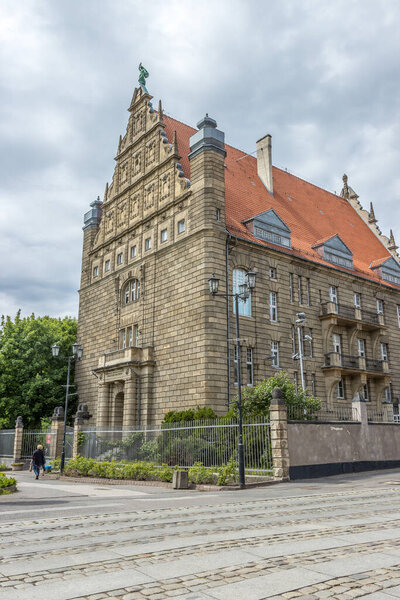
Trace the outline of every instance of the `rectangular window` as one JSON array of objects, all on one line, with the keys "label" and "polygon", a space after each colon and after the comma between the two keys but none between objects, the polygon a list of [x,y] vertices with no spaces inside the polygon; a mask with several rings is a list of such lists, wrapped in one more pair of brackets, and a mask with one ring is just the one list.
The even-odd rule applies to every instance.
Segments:
[{"label": "rectangular window", "polygon": [[105,263],[105,269],[106,273],[108,271],[110,271],[110,260],[106,260]]},{"label": "rectangular window", "polygon": [[138,347],[139,343],[139,329],[137,324],[135,324],[133,329],[134,345],[136,347]]},{"label": "rectangular window", "polygon": [[277,322],[277,294],[274,292],[270,292],[269,297],[270,318],[271,323],[272,322]]},{"label": "rectangular window", "polygon": [[277,269],[275,267],[271,267],[269,271],[269,275],[271,279],[276,279],[277,277]]},{"label": "rectangular window", "polygon": [[354,293],[353,298],[354,303],[354,307],[357,308],[361,309],[361,294],[359,293]]},{"label": "rectangular window", "polygon": [[151,238],[146,238],[145,243],[145,250],[147,251],[151,249]]},{"label": "rectangular window", "polygon": [[335,286],[330,286],[329,291],[329,293],[330,301],[335,303],[336,305],[338,302],[338,298],[337,287]]},{"label": "rectangular window", "polygon": [[311,376],[311,392],[314,397],[316,396],[316,377],[314,373]]},{"label": "rectangular window", "polygon": [[381,360],[383,361],[387,361],[388,359],[388,346],[386,343],[382,343],[380,344],[381,348]]},{"label": "rectangular window", "polygon": [[366,349],[365,351],[366,344],[365,339],[358,338],[358,356],[361,357],[366,357]]},{"label": "rectangular window", "polygon": [[234,349],[234,385],[238,385],[238,360],[237,347],[235,344]]},{"label": "rectangular window", "polygon": [[311,296],[310,279],[308,278],[306,278],[306,298],[307,306],[311,306]]},{"label": "rectangular window", "polygon": [[253,386],[253,349],[251,348],[247,348],[246,355],[247,376],[247,385],[249,386]]},{"label": "rectangular window", "polygon": [[98,275],[98,266],[95,266],[93,269],[93,277],[97,277]]},{"label": "rectangular window", "polygon": [[127,335],[128,347],[132,347],[133,343],[133,334],[132,327],[129,327],[127,330]]},{"label": "rectangular window", "polygon": [[370,400],[369,389],[368,383],[363,386],[363,395],[365,400],[368,401]]},{"label": "rectangular window", "polygon": [[293,280],[293,274],[291,273],[289,273],[289,298],[292,303],[294,301],[294,297]]},{"label": "rectangular window", "polygon": [[130,256],[131,258],[135,258],[137,254],[137,246],[135,245],[133,245],[130,250]]},{"label": "rectangular window", "polygon": [[342,399],[344,399],[344,383],[342,378],[337,384],[337,398]]},{"label": "rectangular window", "polygon": [[390,403],[392,402],[392,393],[391,386],[389,386],[385,388],[385,402]]},{"label": "rectangular window", "polygon": [[221,220],[221,212],[219,208],[217,208],[216,211],[216,220],[219,221]]},{"label": "rectangular window", "polygon": [[297,393],[298,389],[298,372],[296,371],[294,371],[293,376],[294,383],[296,391]]},{"label": "rectangular window", "polygon": [[121,334],[122,344],[121,344],[123,349],[126,348],[126,330],[124,330],[126,329],[122,330]]},{"label": "rectangular window", "polygon": [[278,368],[279,368],[279,342],[271,342],[271,355],[273,356],[272,361],[272,366]]},{"label": "rectangular window", "polygon": [[298,276],[298,302],[299,304],[303,304],[302,286],[302,277],[300,276]]},{"label": "rectangular window", "polygon": [[377,299],[376,303],[377,309],[377,314],[384,314],[384,305],[382,300],[378,299]]},{"label": "rectangular window", "polygon": [[332,338],[333,342],[334,353],[335,352],[341,354],[341,338],[340,334],[333,334]]},{"label": "rectangular window", "polygon": [[168,231],[167,229],[163,229],[161,232],[161,243],[166,242],[168,238]]},{"label": "rectangular window", "polygon": [[296,354],[296,329],[294,325],[291,325],[291,335],[292,353],[295,354]]},{"label": "rectangular window", "polygon": [[397,306],[397,312],[398,326],[400,329],[400,307],[398,304]]},{"label": "rectangular window", "polygon": [[123,262],[123,253],[118,253],[117,258],[117,265],[121,265]]},{"label": "rectangular window", "polygon": [[177,225],[178,229],[178,234],[180,234],[184,232],[185,230],[185,220],[183,219],[177,222],[179,223]]},{"label": "rectangular window", "polygon": [[309,330],[309,332],[307,336],[306,335],[306,340],[308,343],[309,357],[312,358],[313,358],[313,331],[310,327]]}]

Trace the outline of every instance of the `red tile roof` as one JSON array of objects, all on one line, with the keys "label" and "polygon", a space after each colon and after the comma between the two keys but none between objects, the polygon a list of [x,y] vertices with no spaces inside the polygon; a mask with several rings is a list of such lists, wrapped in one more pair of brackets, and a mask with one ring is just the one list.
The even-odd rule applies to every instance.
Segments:
[{"label": "red tile roof", "polygon": [[[251,156],[246,156],[244,152],[230,146],[226,145],[225,173],[226,199],[226,228],[232,235],[328,266],[333,266],[323,259],[313,247],[337,234],[353,253],[353,271],[336,265],[335,269],[354,273],[372,280],[382,282],[378,275],[370,269],[370,263],[383,262],[392,255],[346,199],[331,193],[278,168],[273,167],[273,180],[274,194],[271,196],[257,175],[257,159]],[[243,222],[271,208],[273,208],[291,230],[291,250],[254,237]],[[169,117],[164,117],[168,139],[172,140],[174,129],[177,133],[178,147],[185,176],[190,179],[189,139],[197,130]]]}]

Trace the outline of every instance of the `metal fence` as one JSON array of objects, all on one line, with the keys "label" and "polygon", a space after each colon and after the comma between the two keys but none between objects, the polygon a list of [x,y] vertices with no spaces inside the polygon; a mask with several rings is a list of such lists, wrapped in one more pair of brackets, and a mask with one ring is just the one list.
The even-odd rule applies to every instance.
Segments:
[{"label": "metal fence", "polygon": [[352,406],[336,406],[332,409],[324,408],[317,410],[305,409],[301,407],[288,405],[287,408],[287,416],[288,420],[304,420],[324,422],[351,421],[356,421],[360,419],[357,408]]},{"label": "metal fence", "polygon": [[21,459],[29,459],[32,457],[33,453],[39,444],[43,445],[43,450],[45,454],[46,458],[56,458],[53,456],[51,456],[51,444],[53,433],[49,430],[29,430],[24,428],[22,436],[22,440]]},{"label": "metal fence", "polygon": [[5,458],[13,458],[14,448],[15,429],[0,430],[0,458],[4,457]]},{"label": "metal fence", "polygon": [[[79,454],[88,458],[92,458],[102,461],[111,460],[148,461],[160,465],[178,466],[182,468],[188,468],[200,461],[206,467],[220,466],[238,458],[237,442],[238,438],[238,422],[234,419],[219,419],[163,424],[162,426],[113,429],[102,429],[88,428],[80,433],[79,446]],[[259,418],[243,423],[243,437],[246,472],[263,474],[271,471],[272,467],[270,424],[265,418]]]}]

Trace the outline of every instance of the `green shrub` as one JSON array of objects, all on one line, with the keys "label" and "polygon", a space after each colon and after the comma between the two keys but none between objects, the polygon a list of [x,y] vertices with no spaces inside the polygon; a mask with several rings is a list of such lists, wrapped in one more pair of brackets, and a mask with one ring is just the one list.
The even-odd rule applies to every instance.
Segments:
[{"label": "green shrub", "polygon": [[230,483],[234,483],[238,481],[238,462],[234,460],[230,460],[227,464],[222,466],[218,467],[217,472],[217,484],[222,486]]},{"label": "green shrub", "polygon": [[0,473],[0,495],[10,493],[10,492],[9,488],[13,486],[17,483],[16,479],[7,476],[3,473]]},{"label": "green shrub", "polygon": [[182,411],[170,411],[164,416],[163,423],[186,422],[198,420],[217,419],[218,417],[211,407],[205,407],[207,406],[199,407],[199,406],[195,409],[190,409]]},{"label": "green shrub", "polygon": [[217,478],[212,469],[205,467],[201,462],[197,462],[189,469],[188,476],[190,482],[198,484],[212,484],[216,483]]},{"label": "green shrub", "polygon": [[0,472],[4,471],[8,471],[11,470],[11,467],[10,467],[6,464],[3,462],[1,463],[0,464]]},{"label": "green shrub", "polygon": [[78,456],[76,459],[70,460],[65,470],[66,475],[73,476],[77,475],[110,479],[118,479],[142,481],[143,480],[156,480],[171,482],[173,474],[173,468],[166,465],[158,467],[152,463],[141,461],[132,462],[124,461],[98,461]]},{"label": "green shrub", "polygon": [[51,461],[50,462],[51,468],[52,466],[52,471],[58,471],[60,470],[61,462],[61,457],[57,457]]}]

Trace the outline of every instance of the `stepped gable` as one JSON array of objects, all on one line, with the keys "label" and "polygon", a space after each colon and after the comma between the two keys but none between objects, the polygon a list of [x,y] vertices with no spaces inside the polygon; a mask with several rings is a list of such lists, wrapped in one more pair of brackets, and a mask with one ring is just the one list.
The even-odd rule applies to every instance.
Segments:
[{"label": "stepped gable", "polygon": [[[337,234],[352,252],[354,269],[347,269],[338,265],[333,268],[360,275],[374,281],[383,282],[369,267],[377,260],[384,261],[392,255],[351,205],[347,199],[329,192],[278,168],[273,167],[274,194],[269,193],[257,174],[257,161],[255,157],[247,156],[243,152],[226,144],[226,181],[226,227],[232,235],[263,245],[275,248],[295,256],[332,267],[332,264],[324,260],[313,247],[323,239],[329,239]],[[291,248],[283,248],[253,236],[243,222],[272,208],[291,230]],[[189,147],[189,137],[198,131],[164,114],[165,127],[170,140],[176,129],[182,167],[186,177],[190,178]],[[383,283],[388,286],[399,287],[388,282]]]}]

